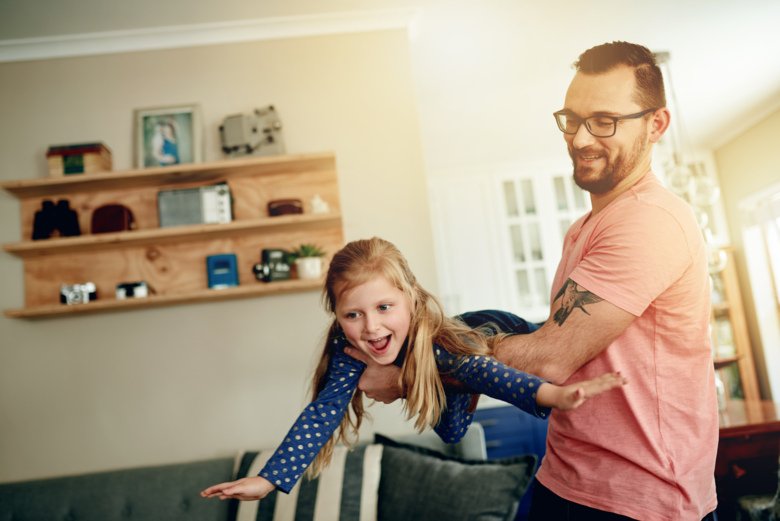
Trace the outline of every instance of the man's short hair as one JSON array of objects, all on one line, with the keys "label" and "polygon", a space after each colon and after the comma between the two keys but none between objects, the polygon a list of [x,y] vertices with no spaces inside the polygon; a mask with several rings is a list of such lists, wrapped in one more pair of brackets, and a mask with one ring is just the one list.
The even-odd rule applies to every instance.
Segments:
[{"label": "man's short hair", "polygon": [[582,53],[574,64],[576,70],[585,74],[597,74],[607,72],[620,65],[630,66],[634,69],[637,88],[636,97],[639,104],[644,109],[666,107],[665,92],[662,73],[652,52],[644,46],[621,41],[609,42],[589,49]]}]

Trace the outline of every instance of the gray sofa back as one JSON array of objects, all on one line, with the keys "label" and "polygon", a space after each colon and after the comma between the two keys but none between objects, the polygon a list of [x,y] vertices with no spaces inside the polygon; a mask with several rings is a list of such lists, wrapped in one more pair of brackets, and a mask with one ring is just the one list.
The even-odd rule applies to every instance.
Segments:
[{"label": "gray sofa back", "polygon": [[231,516],[232,501],[203,501],[199,496],[199,491],[212,484],[232,479],[234,458],[222,458],[196,462],[121,470],[65,477],[4,484],[0,484],[0,521],[51,520],[74,521],[107,521],[150,520],[227,521]]},{"label": "gray sofa back", "polygon": [[[201,490],[213,484],[234,479],[234,458],[221,458],[203,461],[126,469],[79,475],[0,484],[0,521],[110,521],[153,520],[232,521],[236,519],[237,501],[204,500],[198,495]],[[503,490],[503,495],[496,499],[485,491],[479,492],[485,502],[495,503],[498,514],[479,518],[486,520],[507,520],[506,509],[522,491],[530,478],[531,463],[523,462],[513,467],[469,464],[465,465],[451,461],[440,461],[426,456],[425,448],[441,451],[455,458],[462,457],[474,460],[484,460],[486,452],[483,432],[480,424],[473,424],[458,444],[446,445],[432,432],[400,437],[415,446],[422,452],[402,450],[390,447],[383,452],[379,504],[379,519],[389,521],[461,519],[453,516],[452,509],[467,511],[465,507],[452,504],[451,491],[464,487],[475,490],[480,483],[491,491]],[[439,494],[442,503],[451,507],[446,516],[429,515],[414,517],[414,511],[425,512],[435,494]],[[436,476],[430,492],[421,493],[417,479],[409,479],[412,468],[418,470],[418,478]],[[381,501],[390,492],[394,493],[391,500]],[[473,511],[477,502],[469,499]]]}]

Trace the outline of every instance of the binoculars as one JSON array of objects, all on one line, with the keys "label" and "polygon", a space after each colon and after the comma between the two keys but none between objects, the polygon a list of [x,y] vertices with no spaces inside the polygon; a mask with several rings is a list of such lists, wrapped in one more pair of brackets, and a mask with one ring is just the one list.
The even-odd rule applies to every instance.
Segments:
[{"label": "binoculars", "polygon": [[43,200],[41,210],[36,211],[34,217],[32,239],[35,240],[47,239],[57,232],[61,237],[81,235],[77,212],[69,207],[69,200],[58,200],[56,204],[50,200]]}]

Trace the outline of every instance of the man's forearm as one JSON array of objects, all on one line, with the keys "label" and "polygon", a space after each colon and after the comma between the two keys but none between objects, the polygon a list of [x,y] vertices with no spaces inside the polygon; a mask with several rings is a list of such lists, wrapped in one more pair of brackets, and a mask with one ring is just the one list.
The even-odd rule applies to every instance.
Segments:
[{"label": "man's forearm", "polygon": [[538,330],[528,335],[514,335],[504,338],[496,349],[495,355],[498,360],[517,369],[539,376],[553,383],[560,384],[564,383],[581,367],[598,355],[623,333],[633,320],[632,316],[605,302],[590,308],[590,313],[574,313],[564,324],[561,320],[550,319]]},{"label": "man's forearm", "polygon": [[571,350],[567,353],[559,349],[549,341],[548,335],[544,328],[533,333],[525,335],[514,335],[504,338],[497,347],[494,354],[497,359],[505,364],[528,373],[536,375],[554,383],[562,383],[581,365],[588,360],[581,362],[573,357]]},{"label": "man's forearm", "polygon": [[571,279],[567,279],[553,300],[550,318],[540,329],[528,335],[515,335],[504,338],[496,348],[495,356],[500,361],[515,368],[541,377],[551,382],[561,384],[568,380],[573,373],[604,350],[629,327],[635,317],[585,289]]}]

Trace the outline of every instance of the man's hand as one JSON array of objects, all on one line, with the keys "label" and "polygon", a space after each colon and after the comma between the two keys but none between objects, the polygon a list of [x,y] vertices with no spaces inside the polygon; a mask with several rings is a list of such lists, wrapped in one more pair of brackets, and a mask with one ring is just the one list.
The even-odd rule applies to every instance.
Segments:
[{"label": "man's hand", "polygon": [[400,382],[400,368],[392,364],[386,365],[381,365],[357,349],[352,347],[345,347],[345,353],[355,359],[362,362],[367,366],[359,381],[358,389],[364,392],[367,397],[380,402],[387,403],[391,403],[400,398],[403,398],[403,391]]}]

